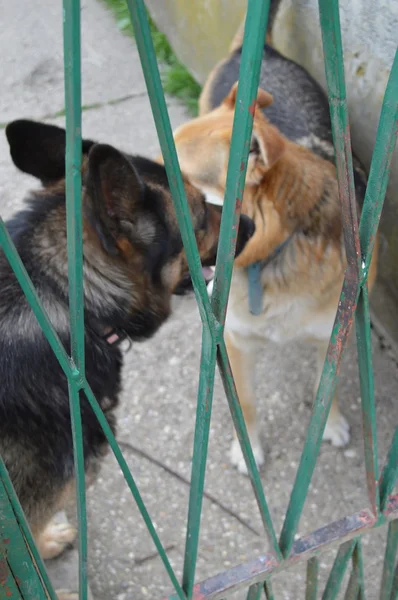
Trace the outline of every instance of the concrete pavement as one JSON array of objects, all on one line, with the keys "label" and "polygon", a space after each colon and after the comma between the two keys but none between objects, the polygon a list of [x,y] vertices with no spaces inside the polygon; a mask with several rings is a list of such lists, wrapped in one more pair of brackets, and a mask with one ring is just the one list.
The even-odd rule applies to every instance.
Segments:
[{"label": "concrete pavement", "polygon": [[[196,397],[199,370],[201,326],[194,298],[176,299],[174,315],[153,340],[134,347],[126,354],[123,397],[119,413],[119,441],[173,566],[180,577],[182,569]],[[82,5],[83,134],[133,152],[154,157],[158,152],[158,143],[137,52],[133,42],[119,33],[112,16],[98,0],[83,0]],[[113,457],[108,456],[99,480],[88,493],[90,583],[95,600],[137,600],[160,599],[173,590]],[[0,0],[4,26],[0,38],[3,84],[0,99],[0,123],[23,117],[43,118],[61,125],[64,119],[55,117],[63,107],[62,10],[60,4],[45,0],[34,6],[26,0],[12,3]],[[258,370],[257,393],[259,400],[259,415],[267,457],[262,479],[277,533],[281,527],[298,463],[310,414],[312,382],[315,357],[309,348],[293,345],[285,348],[265,347]],[[227,456],[231,435],[229,410],[217,375],[197,573],[198,581],[260,554],[268,549],[248,479],[231,469]],[[352,442],[345,451],[323,445],[300,525],[302,534],[367,506],[356,351],[351,346],[346,353],[341,378],[341,407],[352,425]],[[374,338],[374,347],[380,463],[382,464],[398,418],[397,392],[398,384],[397,366]],[[17,172],[11,162],[4,132],[0,131],[0,212],[7,217],[20,205],[25,192],[36,185],[34,180]],[[377,597],[385,539],[385,530],[366,535],[363,542],[365,553],[365,576],[370,600]],[[291,600],[303,597],[305,566],[274,577],[275,597]],[[76,580],[76,549],[48,566],[58,587],[70,587]],[[173,127],[187,119],[184,108],[172,99],[167,99]],[[329,552],[321,558],[321,574],[324,581],[335,553]],[[234,598],[245,598],[243,591]]]}]

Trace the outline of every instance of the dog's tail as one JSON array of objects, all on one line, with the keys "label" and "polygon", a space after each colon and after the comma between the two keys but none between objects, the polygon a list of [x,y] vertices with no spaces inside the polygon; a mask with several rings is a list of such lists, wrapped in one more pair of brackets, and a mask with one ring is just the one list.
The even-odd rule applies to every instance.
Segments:
[{"label": "dog's tail", "polygon": [[[268,21],[265,43],[272,45],[272,30],[279,7],[281,3],[281,0],[270,0],[269,16]],[[245,20],[244,18],[239,28],[234,37],[230,46],[229,51],[231,53],[238,49],[242,46],[243,42],[244,32]]]}]

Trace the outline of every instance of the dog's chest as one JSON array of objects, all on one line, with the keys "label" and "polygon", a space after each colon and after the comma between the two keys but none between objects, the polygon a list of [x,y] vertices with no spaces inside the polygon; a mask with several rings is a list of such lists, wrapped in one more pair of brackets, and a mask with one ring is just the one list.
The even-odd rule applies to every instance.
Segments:
[{"label": "dog's chest", "polygon": [[265,289],[263,296],[263,311],[258,315],[252,315],[249,310],[248,293],[248,280],[246,271],[242,269],[234,269],[231,285],[231,290],[228,307],[226,327],[231,331],[246,337],[258,337],[268,339],[276,343],[282,343],[298,339],[309,339],[320,340],[327,339],[330,335],[333,324],[334,312],[323,307],[316,307],[313,296],[307,293],[297,294],[284,292],[283,293]]}]

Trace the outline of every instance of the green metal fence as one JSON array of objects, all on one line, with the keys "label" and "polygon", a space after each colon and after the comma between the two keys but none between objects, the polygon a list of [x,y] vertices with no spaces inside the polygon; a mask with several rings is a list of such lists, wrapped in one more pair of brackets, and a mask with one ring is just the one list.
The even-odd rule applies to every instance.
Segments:
[{"label": "green metal fence", "polygon": [[[202,349],[185,550],[182,582],[178,581],[121,451],[85,377],[84,346],[81,169],[80,0],[63,0],[66,125],[67,134],[66,157],[67,230],[70,304],[71,356],[67,354],[44,310],[4,225],[0,219],[0,243],[68,380],[75,458],[79,536],[80,599],[87,599],[87,526],[80,402],[80,393],[85,395],[104,431],[175,590],[169,599],[226,599],[235,589],[247,588],[247,600],[273,599],[272,574],[300,561],[307,562],[306,600],[318,598],[318,554],[335,543],[340,545],[322,597],[327,600],[337,597],[346,571],[351,568],[345,599],[365,599],[361,543],[362,532],[389,523],[380,595],[381,600],[396,600],[398,596],[398,568],[396,561],[398,542],[398,495],[393,493],[398,474],[398,427],[393,437],[383,470],[379,475],[367,276],[387,185],[398,125],[398,53],[395,58],[385,93],[361,219],[357,221],[339,17],[338,0],[319,0],[320,17],[348,264],[329,347],[294,485],[279,540],[276,534],[249,441],[230,368],[223,335],[238,223],[242,200],[252,123],[251,107],[256,98],[269,6],[269,0],[248,0],[248,5],[233,133],[212,300],[208,298],[175,149],[143,0],[127,0],[157,130],[191,273],[202,322]],[[194,585],[216,362],[219,368],[263,523],[272,551],[199,584]],[[370,506],[297,540],[295,536],[316,462],[344,350],[354,319],[356,324],[367,484]],[[4,465],[0,459],[0,598],[56,598]]]}]

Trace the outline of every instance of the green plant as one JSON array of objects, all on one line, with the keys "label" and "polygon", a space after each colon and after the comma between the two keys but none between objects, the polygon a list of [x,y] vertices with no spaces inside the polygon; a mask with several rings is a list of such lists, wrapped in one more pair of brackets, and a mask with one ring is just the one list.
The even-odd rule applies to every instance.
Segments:
[{"label": "green plant", "polygon": [[[192,115],[196,117],[198,110],[198,99],[201,91],[201,87],[192,76],[186,68],[178,59],[164,34],[158,30],[154,22],[148,14],[151,33],[154,45],[156,55],[161,67],[162,82],[165,93],[169,94],[178,98],[185,104]],[[134,35],[129,16],[128,8],[125,0],[103,0],[107,6],[114,14],[118,28],[124,33],[133,37]]]}]

